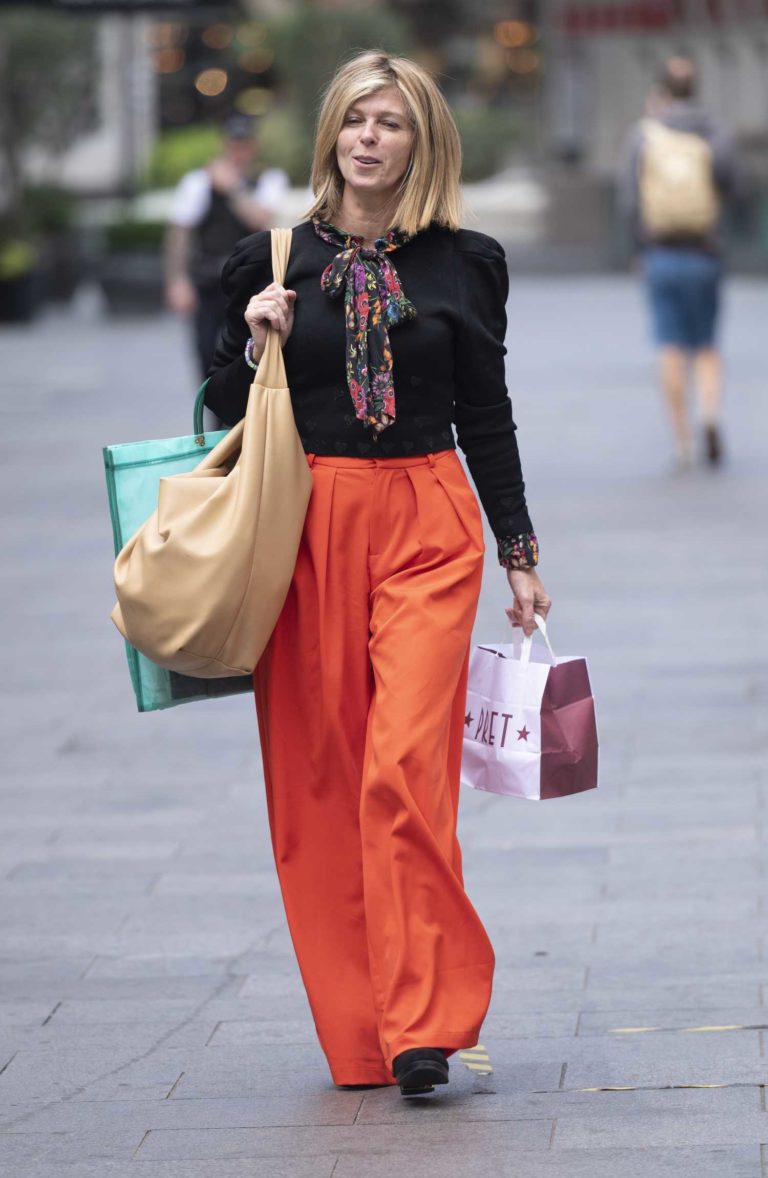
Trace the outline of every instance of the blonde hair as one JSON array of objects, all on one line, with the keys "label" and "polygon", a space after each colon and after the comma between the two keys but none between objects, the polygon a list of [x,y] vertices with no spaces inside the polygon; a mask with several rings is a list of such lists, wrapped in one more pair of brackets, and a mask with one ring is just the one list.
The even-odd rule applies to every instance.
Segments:
[{"label": "blonde hair", "polygon": [[461,143],[454,118],[436,82],[422,66],[406,58],[391,56],[382,51],[372,50],[357,55],[338,70],[325,90],[317,122],[311,178],[315,202],[305,215],[314,216],[333,222],[341,205],[344,183],[336,158],[336,143],[349,107],[360,99],[389,86],[396,86],[403,99],[414,134],[411,159],[400,186],[398,203],[393,214],[392,225],[412,234],[434,222],[453,230],[460,229],[462,210],[460,185],[461,163]]}]

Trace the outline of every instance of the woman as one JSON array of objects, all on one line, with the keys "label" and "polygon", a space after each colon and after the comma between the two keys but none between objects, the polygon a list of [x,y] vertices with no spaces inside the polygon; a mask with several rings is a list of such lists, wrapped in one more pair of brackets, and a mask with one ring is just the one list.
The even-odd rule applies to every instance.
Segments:
[{"label": "woman", "polygon": [[468,654],[483,570],[484,544],[480,509],[455,450],[452,420],[495,536],[513,595],[509,618],[531,634],[534,607],[545,616],[551,605],[536,572],[537,543],[528,514],[504,372],[507,278],[503,250],[491,237],[459,228],[460,144],[455,124],[439,89],[423,69],[408,60],[368,51],[341,67],[326,92],[318,120],[312,178],[316,202],[293,236],[285,286],[272,282],[269,233],[256,233],[242,241],[222,272],[228,310],[205,401],[227,423],[241,418],[270,324],[280,332],[297,426],[313,477],[313,489],[292,584],[275,630],[254,676],[272,842],[288,923],[322,1048],[337,1086],[364,1087],[399,1083],[402,1094],[429,1091],[448,1080],[448,1055],[476,1044],[490,1000],[495,954],[465,890],[456,830]]}]

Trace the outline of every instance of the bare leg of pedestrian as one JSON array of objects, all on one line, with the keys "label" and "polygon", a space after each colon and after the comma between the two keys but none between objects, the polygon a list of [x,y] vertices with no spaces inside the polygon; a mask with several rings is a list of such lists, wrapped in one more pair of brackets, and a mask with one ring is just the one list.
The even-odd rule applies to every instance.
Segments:
[{"label": "bare leg of pedestrian", "polygon": [[694,378],[700,417],[704,426],[707,460],[713,464],[719,463],[722,455],[720,427],[722,396],[722,363],[720,353],[714,347],[703,347],[695,351],[693,357]]},{"label": "bare leg of pedestrian", "polygon": [[691,465],[693,453],[692,436],[686,402],[686,354],[683,348],[667,344],[659,350],[659,377],[673,430],[676,454],[679,468],[685,468]]}]

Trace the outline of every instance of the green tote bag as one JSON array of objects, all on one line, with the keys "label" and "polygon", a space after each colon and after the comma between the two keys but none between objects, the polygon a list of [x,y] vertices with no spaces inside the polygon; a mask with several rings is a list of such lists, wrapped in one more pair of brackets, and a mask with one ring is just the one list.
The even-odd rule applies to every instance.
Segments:
[{"label": "green tote bag", "polygon": [[[205,433],[202,425],[206,380],[197,393],[194,409],[193,435],[173,438],[112,445],[103,448],[108,496],[116,555],[157,507],[160,478],[193,470],[205,456],[229,431]],[[161,668],[126,642],[129,670],[138,708],[142,712],[163,709],[190,702],[253,691],[251,675],[211,679],[194,678]]]}]

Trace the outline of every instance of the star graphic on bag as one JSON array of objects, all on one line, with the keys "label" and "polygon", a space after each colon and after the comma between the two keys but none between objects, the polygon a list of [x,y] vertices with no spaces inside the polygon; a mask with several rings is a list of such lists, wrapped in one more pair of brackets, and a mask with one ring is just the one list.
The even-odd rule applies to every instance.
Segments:
[{"label": "star graphic on bag", "polygon": [[523,740],[527,741],[528,737],[530,733],[525,726],[521,730],[517,730],[518,732],[518,740]]},{"label": "star graphic on bag", "polygon": [[469,727],[473,719],[471,712],[465,715],[465,727]]}]

